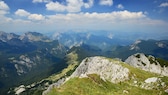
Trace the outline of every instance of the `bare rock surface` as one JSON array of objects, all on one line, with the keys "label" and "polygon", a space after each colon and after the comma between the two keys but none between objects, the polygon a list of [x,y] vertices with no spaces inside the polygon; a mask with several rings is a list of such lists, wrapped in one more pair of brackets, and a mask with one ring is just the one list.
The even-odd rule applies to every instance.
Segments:
[{"label": "bare rock surface", "polygon": [[88,74],[95,74],[100,75],[100,78],[104,80],[107,80],[111,82],[115,83],[127,80],[129,79],[129,69],[125,68],[126,67],[121,66],[120,61],[116,60],[110,60],[106,58],[102,57],[101,57],[95,56],[97,57],[91,57],[84,59],[71,76],[72,77],[87,77]]},{"label": "bare rock surface", "polygon": [[125,60],[125,62],[132,66],[139,68],[143,70],[148,71],[150,72],[159,74],[164,76],[168,76],[168,67],[164,66],[162,67],[158,61],[152,56],[147,56],[149,57],[146,56],[142,53],[138,53],[133,55],[132,55]]}]

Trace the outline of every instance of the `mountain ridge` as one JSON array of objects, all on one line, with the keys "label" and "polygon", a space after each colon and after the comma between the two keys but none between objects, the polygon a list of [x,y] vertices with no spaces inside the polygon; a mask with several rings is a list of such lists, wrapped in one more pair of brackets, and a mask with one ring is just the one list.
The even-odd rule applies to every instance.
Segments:
[{"label": "mountain ridge", "polygon": [[[168,60],[167,54],[168,48],[168,40],[138,40],[132,44],[128,44],[130,41],[123,43],[121,42],[125,40],[118,40],[111,34],[108,35],[104,34],[100,35],[96,34],[80,33],[75,33],[75,35],[68,33],[63,34],[59,35],[57,40],[54,40],[40,33],[32,32],[28,32],[21,35],[13,34],[15,33],[10,33],[0,32],[0,58],[1,62],[0,67],[0,87],[3,88],[6,84],[6,87],[12,87],[11,89],[16,86],[21,85],[19,88],[25,88],[25,93],[23,90],[23,95],[26,93],[33,93],[37,92],[42,94],[42,91],[50,84],[56,81],[61,78],[65,79],[65,77],[70,76],[75,70],[79,64],[83,59],[92,57],[97,56],[103,56],[109,58],[117,58],[117,60],[124,60],[128,57],[135,53],[139,52],[143,53],[147,55],[151,55],[155,56],[159,63],[162,62],[161,67],[166,64],[166,60]],[[104,81],[101,74],[99,76],[99,73],[95,75],[93,74],[86,74],[91,71],[86,72],[81,75],[88,76],[82,78],[89,78],[93,80],[95,78],[102,81]],[[53,74],[59,74],[53,79],[53,77],[46,80],[40,81],[40,80]],[[160,77],[158,77],[154,76],[148,77],[152,80],[160,81]],[[69,44],[73,47],[65,46],[65,42],[69,40],[73,42]],[[66,61],[74,58],[78,61]],[[69,36],[70,37],[63,40],[58,40]],[[15,79],[16,84],[13,84],[13,78]],[[70,53],[71,57],[67,57]],[[95,73],[99,71],[93,70]],[[27,84],[30,84],[33,83],[32,86]],[[76,64],[70,64],[74,62]],[[36,87],[40,87],[37,90]],[[143,75],[148,74],[147,72]],[[35,83],[39,80],[40,82]],[[143,83],[146,80],[144,79]],[[1,88],[1,91],[4,92]],[[67,36],[62,36],[65,35]],[[61,37],[63,38],[58,38]],[[63,69],[63,74],[62,72]],[[15,90],[18,91],[20,90]]]},{"label": "mountain ridge", "polygon": [[[159,95],[157,94],[162,93],[164,95],[168,94],[167,90],[168,88],[166,80],[168,79],[167,77],[162,77],[156,74],[144,71],[140,69],[133,67],[132,66],[128,64],[115,59],[110,59],[103,57],[89,57],[85,59],[84,59],[76,69],[72,75],[66,79],[60,79],[55,85],[51,85],[48,90],[44,91],[42,95],[52,95],[56,94],[61,95],[66,95],[69,93],[73,93],[73,95],[83,94],[86,95],[91,95],[88,93],[92,93],[92,95],[96,95],[101,93],[101,95],[114,94],[114,95],[123,94],[134,94],[139,95],[144,94],[142,95],[147,95],[152,92],[155,92],[151,95]],[[110,92],[107,90],[103,90],[103,88],[98,88],[102,86],[105,87],[107,86],[106,82],[109,85],[114,85],[120,88],[120,91],[118,88],[118,91],[114,92]],[[125,68],[125,69],[112,69],[114,67],[117,67],[113,65],[121,66],[121,68]],[[73,85],[73,87],[77,87],[79,89],[74,90],[69,87]],[[131,90],[133,89],[137,91],[144,91],[140,93],[137,93]],[[75,81],[83,85],[81,86],[75,83]],[[95,63],[98,64],[93,66],[90,64],[93,64]],[[125,85],[124,87],[120,87],[119,85]],[[114,89],[116,88],[110,88],[112,89],[106,88],[110,90]],[[119,81],[115,81],[115,79],[119,79]],[[93,90],[92,89],[98,89],[96,90],[91,91]],[[90,85],[88,84],[87,83],[89,81]],[[87,89],[87,92],[84,91]],[[101,91],[103,92],[99,92],[99,90]],[[106,69],[103,68],[106,67]],[[110,68],[112,68],[111,69],[107,69]],[[130,90],[127,89],[131,88],[130,89]],[[115,70],[116,70],[116,74],[115,71]],[[124,71],[126,70],[127,72]],[[95,86],[90,86],[93,85]]]}]

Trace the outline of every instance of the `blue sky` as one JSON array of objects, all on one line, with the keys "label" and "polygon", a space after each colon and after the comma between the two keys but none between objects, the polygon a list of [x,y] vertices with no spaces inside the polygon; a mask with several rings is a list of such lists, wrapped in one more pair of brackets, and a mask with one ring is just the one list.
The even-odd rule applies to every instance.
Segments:
[{"label": "blue sky", "polygon": [[140,32],[145,33],[143,32],[153,33],[168,34],[168,0],[0,0],[0,31],[11,32],[22,32],[33,31],[45,33],[48,32],[54,32],[77,31],[90,31],[94,30],[94,31],[98,30],[111,31],[134,32]]}]

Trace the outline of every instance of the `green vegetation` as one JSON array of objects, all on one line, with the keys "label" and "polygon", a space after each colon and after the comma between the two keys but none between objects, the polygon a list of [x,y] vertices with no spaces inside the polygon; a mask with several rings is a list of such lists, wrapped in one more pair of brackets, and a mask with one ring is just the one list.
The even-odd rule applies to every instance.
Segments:
[{"label": "green vegetation", "polygon": [[159,76],[159,75],[146,71],[133,67],[125,63],[121,62],[123,64],[121,65],[129,69],[130,71],[130,78],[132,76],[136,77],[139,81],[143,81],[147,79],[147,78]]},{"label": "green vegetation", "polygon": [[148,57],[151,64],[153,64],[157,65],[157,61],[152,57]]},{"label": "green vegetation", "polygon": [[141,62],[145,67],[146,65],[144,62]]},{"label": "green vegetation", "polygon": [[160,95],[165,95],[167,94],[162,91],[154,90],[147,90],[143,89],[133,86],[130,85],[126,82],[119,83],[117,84],[111,83],[107,81],[106,82],[100,79],[101,78],[97,75],[93,74],[94,75],[87,75],[90,77],[86,78],[75,78],[71,79],[60,87],[61,88],[54,88],[46,95]]},{"label": "green vegetation", "polygon": [[140,58],[140,54],[138,54],[134,57]]},{"label": "green vegetation", "polygon": [[69,53],[66,57],[67,62],[65,63],[69,64],[67,68],[64,69],[59,73],[53,75],[48,78],[47,78],[44,80],[56,81],[61,78],[64,77],[70,76],[77,67],[79,64],[80,63],[76,60],[78,60],[78,55],[74,52],[70,52],[72,53]]},{"label": "green vegetation", "polygon": [[156,60],[160,63],[161,67],[165,67],[163,66],[168,67],[168,61],[165,60],[160,58],[156,58]]},{"label": "green vegetation", "polygon": [[155,65],[157,65],[157,61],[161,66],[161,67],[165,67],[163,66],[167,67],[168,65],[168,61],[160,58],[153,58],[152,56],[148,56],[149,60],[151,64],[155,63]]},{"label": "green vegetation", "polygon": [[[116,60],[111,59],[107,58],[111,61],[112,61],[117,64],[120,64],[130,70],[130,80],[124,82],[116,83],[112,83],[106,80],[107,81],[103,81],[100,77],[99,75],[93,74],[89,74],[87,78],[73,78],[69,80],[59,88],[54,87],[47,95],[166,95],[168,94],[164,92],[164,89],[156,89],[148,90],[138,87],[147,79],[153,77],[159,77],[159,75],[145,71],[135,68],[123,62]],[[168,77],[160,77],[162,81],[164,81],[166,84],[167,86],[168,82]],[[133,85],[134,81],[137,81],[139,86],[135,86]]]}]

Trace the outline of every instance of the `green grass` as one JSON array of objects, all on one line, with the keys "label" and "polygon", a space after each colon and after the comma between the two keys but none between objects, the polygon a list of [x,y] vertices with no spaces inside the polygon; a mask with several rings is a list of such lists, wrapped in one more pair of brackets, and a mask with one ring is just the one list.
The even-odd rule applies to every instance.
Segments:
[{"label": "green grass", "polygon": [[89,75],[89,78],[75,78],[71,79],[64,84],[59,88],[54,88],[46,95],[159,95],[159,92],[161,95],[165,95],[167,94],[162,91],[154,90],[147,90],[143,89],[133,86],[130,85],[126,82],[124,82],[116,84],[112,83],[107,81],[105,82],[99,78],[99,76],[92,74],[94,75]]},{"label": "green grass", "polygon": [[130,78],[133,76],[140,80],[141,81],[143,81],[147,79],[148,78],[152,77],[156,77],[160,76],[157,74],[142,70],[129,65],[129,64],[123,62],[116,59],[107,58],[107,59],[116,64],[119,64],[126,68],[128,68],[130,72],[130,76],[129,74]]},{"label": "green grass", "polygon": [[78,60],[77,62],[78,56],[75,52],[71,52],[73,53],[69,53],[66,57],[67,62],[68,66],[68,67],[64,69],[59,73],[53,75],[45,79],[45,80],[56,81],[61,78],[63,77],[67,77],[70,76],[79,64]]},{"label": "green grass", "polygon": [[148,78],[153,77],[157,77],[160,75],[146,71],[133,67],[125,63],[121,62],[122,66],[123,66],[129,69],[130,71],[130,77],[133,76],[140,80],[141,81],[143,81],[147,79]]},{"label": "green grass", "polygon": [[160,58],[156,58],[156,60],[160,63],[161,67],[165,67],[163,66],[168,67],[168,61]]},{"label": "green grass", "polygon": [[[116,59],[111,59],[107,58],[113,63],[122,65],[124,67],[128,68],[130,71],[130,80],[124,82],[116,83],[112,83],[108,81],[103,81],[98,75],[94,74],[92,74],[88,75],[88,78],[73,78],[69,80],[64,84],[61,87],[57,88],[56,87],[51,90],[47,95],[167,95],[167,93],[163,92],[165,91],[163,90],[167,88],[160,89],[147,90],[139,87],[134,86],[133,83],[135,80],[138,81],[138,85],[140,86],[147,78],[154,77],[159,77],[159,75],[157,74],[152,73],[135,68],[123,62],[119,61]],[[166,84],[167,86],[168,84],[168,77],[160,77]]]}]

